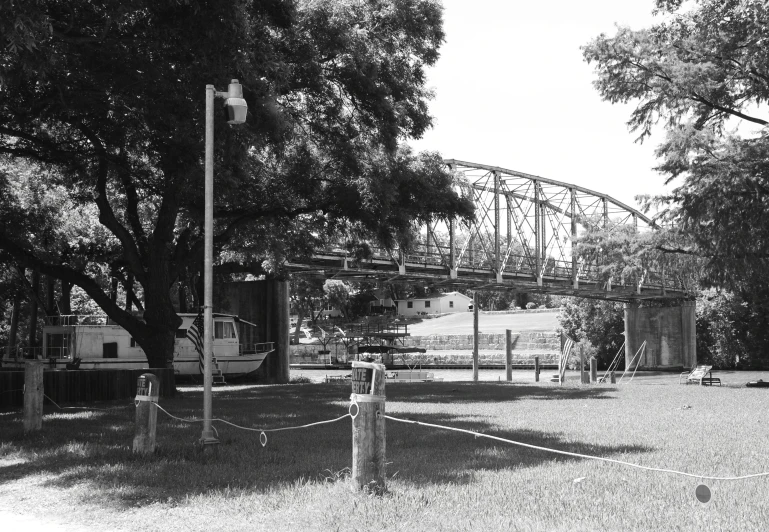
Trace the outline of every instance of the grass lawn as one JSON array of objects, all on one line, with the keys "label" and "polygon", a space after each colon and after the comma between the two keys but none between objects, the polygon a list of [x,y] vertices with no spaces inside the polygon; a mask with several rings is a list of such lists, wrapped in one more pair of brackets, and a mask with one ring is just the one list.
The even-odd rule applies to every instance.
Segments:
[{"label": "grass lawn", "polygon": [[[447,530],[769,530],[769,477],[737,481],[710,481],[713,501],[704,506],[694,498],[698,480],[532,450],[459,433],[387,421],[388,493],[381,497],[353,491],[348,477],[351,460],[351,428],[349,418],[333,424],[271,434],[263,449],[256,434],[216,423],[222,443],[215,453],[201,454],[193,444],[200,434],[200,426],[183,424],[158,413],[158,453],[148,458],[131,455],[134,405],[100,404],[109,411],[63,413],[47,406],[42,433],[24,437],[20,413],[0,409],[0,507],[21,513],[41,515],[99,530],[185,531],[284,530],[383,530],[424,531]],[[660,384],[604,386],[445,382],[441,383],[388,385],[387,415],[479,431],[532,444],[706,475],[732,476],[769,471],[769,390]],[[290,426],[336,417],[347,412],[349,384],[307,384],[301,385],[215,388],[214,415],[248,426]],[[202,402],[199,388],[184,388],[177,398],[162,401],[162,406],[180,417],[199,415]]]},{"label": "grass lawn", "polygon": [[[535,331],[555,332],[559,327],[558,319],[559,309],[554,309],[550,312],[517,313],[509,314],[499,314],[481,313],[479,317],[479,332],[487,334],[505,334],[506,329],[510,329],[514,332]],[[413,336],[444,335],[473,335],[473,312],[463,312],[444,315],[437,318],[425,319],[421,322],[408,326],[408,332]]]}]

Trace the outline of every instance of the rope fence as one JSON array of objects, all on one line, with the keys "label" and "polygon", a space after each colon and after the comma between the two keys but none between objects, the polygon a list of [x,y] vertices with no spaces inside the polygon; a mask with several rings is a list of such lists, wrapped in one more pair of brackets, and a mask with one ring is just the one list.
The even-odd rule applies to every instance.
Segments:
[{"label": "rope fence", "polygon": [[469,430],[423,422],[398,418],[393,416],[385,415],[385,419],[407,424],[412,424],[457,432],[469,434],[479,438],[485,438],[537,450],[569,456],[573,457],[607,462],[639,469],[672,474],[704,480],[732,481],[753,478],[769,476],[769,472],[765,472],[739,476],[722,477],[701,475],[669,469],[651,467],[615,459],[566,451],[544,447],[490,435]]},{"label": "rope fence", "polygon": [[[354,416],[348,412],[348,413],[333,419],[326,420],[300,425],[287,427],[271,428],[263,428],[245,427],[220,418],[212,418],[211,422],[220,422],[241,430],[256,432],[260,432],[260,442],[264,448],[267,443],[266,433],[303,429],[316,426],[338,422],[348,417],[354,419]],[[151,403],[168,416],[178,421],[186,423],[201,423],[206,420],[202,418],[181,418],[172,414],[156,403]]]},{"label": "rope fence", "polygon": [[[267,433],[299,430],[336,423],[348,418],[352,420],[353,454],[353,477],[359,488],[373,485],[384,488],[385,440],[385,420],[460,433],[539,451],[588,460],[593,460],[646,471],[674,475],[701,480],[720,481],[738,481],[769,476],[769,472],[730,476],[705,475],[672,469],[648,466],[617,459],[562,450],[523,442],[471,430],[385,415],[384,410],[386,399],[384,392],[384,366],[380,364],[361,362],[353,364],[352,391],[347,413],[334,418],[285,427],[248,427],[220,418],[211,418],[211,422],[222,423],[239,430],[258,433],[261,446],[267,446]],[[136,431],[134,441],[134,452],[151,453],[155,450],[156,410],[152,409],[151,404],[170,418],[183,423],[202,423],[209,420],[202,418],[184,418],[173,414],[158,404],[158,380],[154,374],[145,374],[139,377],[134,405],[136,409]],[[59,409],[107,411],[111,408],[79,407],[62,407],[42,392],[41,386],[35,392],[42,414],[42,397],[46,398]],[[25,405],[25,432],[27,428],[27,410]],[[25,390],[10,390],[4,393],[16,392]],[[30,393],[28,388],[24,396]]]},{"label": "rope fence", "polygon": [[[535,445],[465,429],[384,415],[384,419],[400,423],[417,425],[472,435],[477,438],[484,438],[536,450],[578,458],[605,462],[638,469],[682,476],[701,480],[724,481],[736,481],[769,476],[769,472],[764,472],[738,476],[713,476],[697,474],[670,469],[647,466],[610,458],[567,451]],[[335,423],[347,418],[354,420],[358,413],[353,414],[353,408],[359,409],[356,398],[351,398],[349,412],[336,418],[296,426],[273,428],[259,428],[242,426],[220,418],[213,418],[211,422],[220,422],[241,430],[259,432],[262,446],[267,444],[266,433],[303,429],[321,425]],[[201,418],[182,418],[172,414],[156,403],[152,403],[161,411],[171,418],[184,423],[200,423],[205,420]]]},{"label": "rope fence", "polygon": [[[49,396],[45,394],[42,396],[60,410],[67,410],[71,409],[78,410],[87,410],[104,411],[108,411],[123,408],[125,408],[125,406],[109,408],[102,408],[87,406],[89,407],[80,407],[74,406],[62,407]],[[26,391],[22,388],[20,389],[0,391],[0,394],[24,392]],[[22,411],[16,411],[17,413]]]}]

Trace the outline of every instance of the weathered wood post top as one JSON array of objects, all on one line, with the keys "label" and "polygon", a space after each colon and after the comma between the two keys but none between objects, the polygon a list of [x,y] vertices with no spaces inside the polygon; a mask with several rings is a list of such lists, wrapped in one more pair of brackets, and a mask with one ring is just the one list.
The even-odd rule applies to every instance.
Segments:
[{"label": "weathered wood post top", "polygon": [[154,452],[156,444],[156,433],[157,411],[155,404],[157,404],[160,390],[159,380],[157,376],[151,373],[145,373],[137,378],[137,392],[135,398],[136,407],[135,428],[135,436],[133,442],[133,453],[144,454],[150,454]]},{"label": "weathered wood post top", "polygon": [[25,434],[41,430],[42,424],[44,393],[43,368],[45,362],[37,360],[27,360],[25,364],[23,424]]},{"label": "weathered wood post top", "polygon": [[384,364],[352,361],[352,378],[351,413],[353,417],[353,455],[352,478],[356,489],[368,489],[375,493],[383,493],[386,488],[385,452],[386,448],[385,421],[385,368]]}]

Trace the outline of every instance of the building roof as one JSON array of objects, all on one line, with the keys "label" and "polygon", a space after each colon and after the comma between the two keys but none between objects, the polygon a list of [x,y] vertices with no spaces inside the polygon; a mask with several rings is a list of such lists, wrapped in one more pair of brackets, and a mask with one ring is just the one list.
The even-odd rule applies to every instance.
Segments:
[{"label": "building roof", "polygon": [[451,296],[456,296],[467,299],[470,302],[472,298],[458,292],[454,291],[450,292],[436,295],[432,297],[413,298],[403,299],[398,299],[393,301],[419,301],[436,300]]}]

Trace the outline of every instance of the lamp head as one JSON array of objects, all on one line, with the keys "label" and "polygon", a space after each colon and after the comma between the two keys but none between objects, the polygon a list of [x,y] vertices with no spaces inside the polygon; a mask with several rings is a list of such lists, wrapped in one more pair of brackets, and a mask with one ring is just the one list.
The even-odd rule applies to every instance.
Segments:
[{"label": "lamp head", "polygon": [[237,79],[233,79],[229,85],[228,90],[228,96],[225,101],[224,108],[226,115],[227,124],[240,124],[245,123],[247,112],[247,104],[243,97],[242,86]]}]

